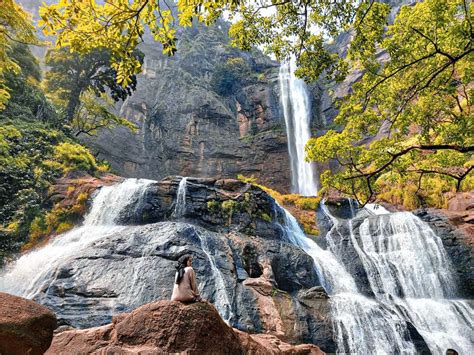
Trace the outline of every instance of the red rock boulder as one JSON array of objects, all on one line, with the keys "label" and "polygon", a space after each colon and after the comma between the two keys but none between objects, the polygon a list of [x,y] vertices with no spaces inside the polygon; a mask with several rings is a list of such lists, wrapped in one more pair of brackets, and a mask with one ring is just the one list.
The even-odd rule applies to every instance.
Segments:
[{"label": "red rock boulder", "polygon": [[122,354],[139,353],[143,354],[174,353],[205,354],[209,353],[224,354],[241,354],[245,353],[264,354],[322,354],[318,347],[311,345],[292,346],[271,335],[250,335],[233,329],[224,322],[214,307],[210,303],[204,302],[186,305],[179,302],[167,301],[158,301],[140,307],[130,313],[125,313],[114,317],[112,324],[83,330],[71,330],[62,332],[56,335],[47,354],[67,354],[76,353],[99,354]]},{"label": "red rock boulder", "polygon": [[56,315],[47,308],[32,301],[5,293],[0,293],[0,354],[4,355],[31,354],[29,355],[42,354],[50,347],[53,336],[53,332],[57,325]]}]

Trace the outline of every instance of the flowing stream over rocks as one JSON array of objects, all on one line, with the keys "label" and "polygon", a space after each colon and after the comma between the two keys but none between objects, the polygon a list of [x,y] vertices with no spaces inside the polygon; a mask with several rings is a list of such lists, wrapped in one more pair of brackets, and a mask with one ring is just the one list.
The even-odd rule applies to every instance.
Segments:
[{"label": "flowing stream over rocks", "polygon": [[[316,266],[321,268],[326,280],[330,285],[331,309],[339,353],[412,353],[423,352],[426,345],[433,354],[444,354],[449,347],[455,349],[461,354],[471,354],[474,349],[474,314],[471,300],[455,299],[456,289],[451,275],[450,264],[440,238],[434,233],[428,225],[409,212],[391,213],[382,208],[370,207],[369,211],[373,216],[345,220],[334,217],[323,203],[322,210],[332,222],[332,226],[326,236],[328,250],[333,253],[331,257],[314,257]],[[361,292],[357,281],[346,271],[348,256],[347,251],[352,248],[363,265],[363,272],[369,283],[369,290],[373,297],[368,297]],[[304,238],[304,233],[296,233],[300,241]],[[339,268],[334,267],[334,257],[340,264]],[[294,225],[294,219],[288,214],[288,220]],[[354,228],[353,222],[359,223],[358,228]]]},{"label": "flowing stream over rocks", "polygon": [[85,218],[83,225],[54,238],[43,247],[23,255],[11,265],[7,266],[0,278],[0,290],[28,298],[34,298],[39,291],[53,278],[61,278],[56,268],[69,258],[78,255],[83,250],[89,246],[99,242],[106,237],[120,232],[127,227],[119,225],[121,214],[126,208],[137,209],[141,204],[146,187],[151,184],[153,180],[137,179],[128,179],[123,182],[113,186],[103,186],[95,197],[90,211]]},{"label": "flowing stream over rocks", "polygon": [[[260,190],[239,182],[233,182],[224,189],[227,182],[182,178],[160,182],[138,179],[127,179],[113,186],[104,186],[95,195],[83,225],[51,239],[45,246],[24,255],[6,268],[0,276],[0,290],[33,299],[51,308],[58,316],[60,323],[83,328],[109,323],[113,315],[158,299],[169,299],[175,272],[174,263],[183,253],[192,253],[200,291],[205,299],[210,300],[227,323],[242,330],[256,332],[266,331],[279,321],[281,327],[272,330],[292,335],[295,342],[311,341],[322,346],[328,352],[369,354],[422,353],[444,354],[447,348],[454,348],[461,354],[473,354],[473,331],[474,315],[471,300],[458,299],[449,259],[439,238],[427,224],[411,213],[391,213],[374,205],[364,210],[350,204],[349,218],[339,218],[322,202],[320,211],[327,227],[325,237],[307,238],[295,218]],[[247,225],[246,205],[228,215],[215,210],[219,196],[229,195],[240,204],[257,199],[259,209],[264,208],[271,220],[258,219]],[[315,296],[323,286],[331,298]],[[256,227],[252,233],[240,231],[255,223]],[[316,304],[317,314],[312,313],[310,304]]]},{"label": "flowing stream over rocks", "polygon": [[317,194],[318,189],[314,164],[305,161],[305,146],[311,136],[310,122],[311,116],[311,106],[304,81],[296,77],[294,73],[296,66],[295,60],[293,59],[282,64],[280,68],[279,75],[281,98],[286,127],[288,144],[288,150],[290,158],[292,182],[292,191],[306,196],[313,196]]}]

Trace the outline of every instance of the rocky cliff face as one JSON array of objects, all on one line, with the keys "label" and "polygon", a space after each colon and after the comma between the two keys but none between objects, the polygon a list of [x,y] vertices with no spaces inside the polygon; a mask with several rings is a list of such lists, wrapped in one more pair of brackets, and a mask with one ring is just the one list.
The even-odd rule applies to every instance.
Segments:
[{"label": "rocky cliff face", "polygon": [[[202,177],[234,177],[238,174],[250,175],[255,174],[266,184],[288,191],[290,179],[284,120],[280,109],[278,79],[278,63],[272,61],[257,51],[243,52],[229,46],[226,23],[222,22],[212,27],[198,26],[181,31],[178,53],[172,57],[163,56],[157,43],[146,43],[140,48],[145,54],[144,72],[139,76],[137,91],[120,106],[120,114],[139,126],[137,135],[123,128],[103,132],[97,137],[82,137],[87,144],[98,151],[100,157],[109,161],[117,172],[126,177],[142,177],[159,179],[171,174]],[[247,71],[244,78],[238,73],[233,76],[225,71],[218,73],[217,68],[224,66],[228,60],[237,60]],[[228,81],[228,92],[216,90],[215,86]]]},{"label": "rocky cliff face", "polygon": [[[257,187],[234,180],[187,178],[184,208],[176,213],[179,185],[182,180],[178,177],[150,183],[120,207],[114,225],[89,224],[50,240],[49,246],[26,256],[27,260],[19,260],[18,266],[41,264],[41,271],[32,282],[25,282],[28,291],[23,294],[52,309],[57,315],[59,324],[82,328],[108,324],[114,315],[156,300],[166,300],[170,298],[174,281],[176,260],[184,254],[192,254],[200,291],[204,299],[211,301],[224,319],[235,328],[252,333],[268,332],[290,343],[312,342],[326,351],[335,351],[328,299],[310,256],[289,242],[281,224],[283,219],[272,198]],[[49,247],[58,249],[45,258]],[[105,209],[116,209],[117,205],[106,205]]]}]

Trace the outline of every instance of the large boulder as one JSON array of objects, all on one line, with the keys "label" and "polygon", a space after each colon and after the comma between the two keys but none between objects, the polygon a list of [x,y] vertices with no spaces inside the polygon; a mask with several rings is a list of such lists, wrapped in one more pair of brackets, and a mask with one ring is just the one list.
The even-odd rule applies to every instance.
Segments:
[{"label": "large boulder", "polygon": [[4,355],[15,354],[42,354],[47,350],[51,343],[53,336],[53,332],[57,325],[56,316],[47,308],[32,301],[5,293],[0,293],[0,354]]},{"label": "large boulder", "polygon": [[63,354],[78,353],[97,354],[112,353],[116,354],[145,353],[215,353],[242,354],[248,352],[274,354],[281,353],[322,354],[318,347],[311,345],[292,346],[271,335],[251,335],[235,330],[227,325],[222,319],[215,308],[209,303],[203,302],[186,305],[180,302],[168,301],[159,301],[142,306],[130,313],[126,313],[115,316],[112,323],[104,326],[83,330],[69,330],[57,334],[47,354]]}]

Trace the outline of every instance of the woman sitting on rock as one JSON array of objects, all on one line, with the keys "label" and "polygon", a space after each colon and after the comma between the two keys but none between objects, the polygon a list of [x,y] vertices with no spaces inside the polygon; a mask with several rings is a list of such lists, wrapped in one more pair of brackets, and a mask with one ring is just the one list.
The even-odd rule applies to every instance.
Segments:
[{"label": "woman sitting on rock", "polygon": [[190,302],[198,302],[202,300],[196,285],[196,278],[195,273],[192,267],[192,257],[189,255],[182,255],[178,260],[177,270],[175,278],[175,283],[173,289],[171,300],[173,301]]}]

